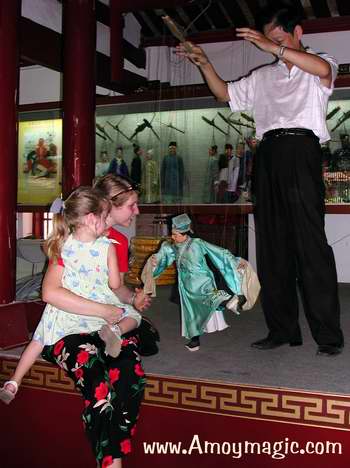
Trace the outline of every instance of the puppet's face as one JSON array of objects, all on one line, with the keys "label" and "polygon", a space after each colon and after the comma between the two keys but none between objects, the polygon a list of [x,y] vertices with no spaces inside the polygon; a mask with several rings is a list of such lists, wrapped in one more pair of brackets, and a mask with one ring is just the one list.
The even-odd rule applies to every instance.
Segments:
[{"label": "puppet's face", "polygon": [[225,149],[225,153],[227,157],[228,161],[229,160],[231,159],[233,155],[232,152],[233,154],[233,149],[230,147],[226,148]]},{"label": "puppet's face", "polygon": [[253,149],[256,148],[257,144],[257,139],[254,137],[253,137],[249,139],[248,142],[249,147]]},{"label": "puppet's face", "polygon": [[244,145],[240,144],[236,146],[236,156],[240,158],[243,157],[244,151]]},{"label": "puppet's face", "polygon": [[172,234],[171,236],[174,242],[177,243],[182,243],[186,241],[188,236],[186,235],[188,234],[183,234],[175,230],[172,230]]},{"label": "puppet's face", "polygon": [[170,145],[168,148],[170,156],[171,155],[175,155],[176,153],[177,147],[174,145]]}]

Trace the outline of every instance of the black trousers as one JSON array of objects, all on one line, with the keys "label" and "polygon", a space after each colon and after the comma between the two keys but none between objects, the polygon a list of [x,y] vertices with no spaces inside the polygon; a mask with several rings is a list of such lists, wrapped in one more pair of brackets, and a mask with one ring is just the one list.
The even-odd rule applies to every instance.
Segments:
[{"label": "black trousers", "polygon": [[268,138],[260,143],[255,163],[254,183],[257,256],[258,275],[262,285],[261,296],[263,309],[270,336],[273,340],[285,342],[302,340],[298,319],[297,285],[299,286],[304,310],[313,337],[318,345],[327,344],[343,345],[343,336],[340,326],[340,311],[336,270],[333,252],[326,239],[324,228],[324,187],[321,162],[322,155],[318,140],[315,136],[295,135],[286,135],[275,138]]}]

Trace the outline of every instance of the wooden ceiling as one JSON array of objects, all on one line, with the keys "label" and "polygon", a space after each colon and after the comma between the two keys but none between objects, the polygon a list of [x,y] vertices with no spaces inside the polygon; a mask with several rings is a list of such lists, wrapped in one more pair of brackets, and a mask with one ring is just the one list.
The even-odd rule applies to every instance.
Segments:
[{"label": "wooden ceiling", "polygon": [[[257,15],[260,8],[266,5],[269,0],[192,0],[175,2],[163,0],[158,7],[154,8],[155,0],[145,0],[138,2],[140,8],[135,11],[132,7],[132,11],[142,27],[143,44],[148,45],[167,40],[163,37],[171,37],[168,30],[164,26],[161,16],[168,15],[173,18],[178,24],[184,28],[190,37],[199,39],[197,43],[212,37],[220,40],[220,35],[226,38],[226,33],[237,27],[254,26],[254,19]],[[338,29],[340,24],[345,29],[350,29],[350,0],[290,0],[290,4],[297,8],[307,21],[308,28],[312,27],[313,32],[317,32],[318,27],[322,30],[331,30]],[[152,3],[152,8],[146,7]]]},{"label": "wooden ceiling", "polygon": [[[142,42],[138,49],[123,39],[123,51],[125,57],[137,67],[145,68],[145,53],[143,47],[149,45],[174,44],[174,39],[164,24],[161,17],[168,14],[186,31],[186,35],[192,40],[199,43],[208,42],[217,42],[234,39],[234,28],[242,26],[253,26],[258,10],[271,0],[111,0],[103,2],[96,0],[96,20],[110,27],[110,5],[116,6],[121,13],[132,13],[141,25]],[[58,71],[62,71],[62,44],[61,35],[32,21],[21,17],[21,36],[26,39],[21,42],[21,66],[38,64]],[[304,28],[305,32],[321,32],[341,30],[350,30],[350,0],[290,0],[304,15],[306,19]],[[136,90],[149,87],[146,79],[137,74],[125,71],[123,82],[118,83],[111,81],[110,58],[97,52],[97,82],[100,86],[127,94],[132,93]]]}]

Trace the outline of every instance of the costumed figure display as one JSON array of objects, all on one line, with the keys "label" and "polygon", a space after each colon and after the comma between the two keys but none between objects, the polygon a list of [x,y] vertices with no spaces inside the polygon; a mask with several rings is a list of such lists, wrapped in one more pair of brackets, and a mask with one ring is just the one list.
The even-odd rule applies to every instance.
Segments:
[{"label": "costumed figure display", "polygon": [[145,155],[145,159],[142,171],[142,184],[141,182],[143,202],[146,203],[156,203],[160,201],[159,188],[159,171],[157,162],[153,158],[153,149],[149,149]]},{"label": "costumed figure display", "polygon": [[247,180],[247,163],[245,149],[245,144],[243,141],[239,141],[236,146],[235,156],[236,156],[239,167],[238,170],[238,175],[236,185],[236,193],[239,197],[240,196],[242,191],[246,186]]},{"label": "costumed figure display", "polygon": [[[186,213],[172,218],[172,243],[166,241],[162,243],[160,250],[149,258],[143,270],[141,277],[144,283],[144,293],[155,295],[155,283],[154,278],[160,275],[167,267],[176,262],[178,274],[178,284],[180,299],[182,326],[182,335],[190,340],[186,346],[189,351],[197,351],[200,346],[200,336],[205,332],[211,332],[223,330],[227,327],[223,314],[224,307],[239,314],[241,310],[248,310],[253,307],[260,290],[259,282],[255,273],[248,262],[244,259],[233,256],[230,251],[209,243],[199,238],[191,238],[191,220]],[[207,256],[221,274],[232,293],[230,294],[223,290],[218,290],[213,273],[206,261],[205,256]]]},{"label": "costumed figure display", "polygon": [[218,197],[218,203],[234,203],[239,198],[239,194],[237,190],[237,185],[240,165],[237,157],[233,155],[233,146],[228,142],[225,146],[225,153],[219,156],[219,174]]},{"label": "costumed figure display", "polygon": [[161,167],[161,187],[163,202],[166,203],[181,203],[183,195],[183,189],[185,174],[184,165],[181,156],[177,155],[177,143],[173,141],[169,143],[169,152],[163,159]]},{"label": "costumed figure display", "polygon": [[141,155],[143,154],[143,150],[137,145],[133,143],[134,150],[133,148],[134,154],[134,156],[131,163],[131,169],[130,176],[135,185],[135,187],[139,190],[141,185],[142,171],[142,166]]},{"label": "costumed figure display", "polygon": [[100,160],[96,162],[95,172],[95,176],[97,177],[101,177],[107,174],[110,164],[108,160],[108,155],[107,151],[104,150],[100,152]]},{"label": "costumed figure display", "polygon": [[218,160],[217,149],[217,145],[214,145],[209,148],[208,153],[209,154],[207,170],[206,175],[204,180],[203,203],[216,203],[217,199],[218,178],[219,172]]},{"label": "costumed figure display", "polygon": [[111,161],[108,169],[108,173],[116,175],[116,176],[129,177],[129,171],[126,163],[123,158],[123,149],[120,145],[116,150],[116,155]]},{"label": "costumed figure display", "polygon": [[345,133],[340,135],[341,148],[335,150],[332,157],[331,170],[332,172],[341,171],[350,171],[350,147],[349,134]]},{"label": "costumed figure display", "polygon": [[[322,153],[323,157],[324,179],[326,187],[326,199],[331,202],[336,203],[349,203],[350,199],[349,187],[350,167],[350,147],[349,136],[346,132],[340,135],[341,147],[335,150],[333,154],[330,152],[329,145],[323,147]],[[327,168],[327,158],[328,160],[328,171]]]},{"label": "costumed figure display", "polygon": [[258,145],[258,140],[254,134],[247,138],[247,142],[248,148],[245,153],[246,169],[246,182],[244,188],[243,186],[244,197],[247,201],[251,201],[252,197],[252,182],[254,162],[255,157]]}]

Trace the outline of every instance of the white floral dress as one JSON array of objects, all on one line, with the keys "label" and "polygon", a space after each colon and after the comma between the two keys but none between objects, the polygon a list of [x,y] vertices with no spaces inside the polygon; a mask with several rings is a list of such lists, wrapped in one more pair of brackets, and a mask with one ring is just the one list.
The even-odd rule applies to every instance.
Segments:
[{"label": "white floral dress", "polygon": [[[61,255],[64,263],[64,271],[62,279],[62,286],[78,295],[96,302],[115,305],[124,308],[123,317],[129,316],[135,319],[139,325],[141,319],[140,314],[130,305],[122,304],[118,298],[108,286],[108,269],[107,264],[108,248],[113,241],[105,237],[101,237],[91,242],[82,242],[75,239],[71,234],[64,244]],[[99,329],[106,323],[104,319],[92,316],[69,313],[47,304],[41,319],[32,338],[44,345],[50,345],[55,343],[63,337],[73,334],[82,333],[90,333]]]}]

